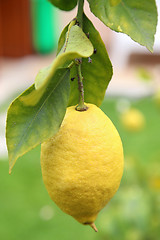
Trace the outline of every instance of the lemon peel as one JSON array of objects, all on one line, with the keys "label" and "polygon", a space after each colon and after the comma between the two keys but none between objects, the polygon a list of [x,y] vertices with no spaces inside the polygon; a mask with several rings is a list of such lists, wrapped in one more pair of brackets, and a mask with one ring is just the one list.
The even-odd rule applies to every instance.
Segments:
[{"label": "lemon peel", "polygon": [[100,108],[92,104],[86,104],[87,108],[87,111],[77,111],[74,106],[68,108],[65,117],[58,133],[42,144],[41,149],[41,166],[43,179],[48,192],[52,200],[66,213],[72,216],[79,222],[86,225],[90,225],[95,231],[98,231],[94,223],[99,212],[115,194],[119,187],[123,172],[123,149],[120,137],[115,127],[111,121],[103,112]]}]

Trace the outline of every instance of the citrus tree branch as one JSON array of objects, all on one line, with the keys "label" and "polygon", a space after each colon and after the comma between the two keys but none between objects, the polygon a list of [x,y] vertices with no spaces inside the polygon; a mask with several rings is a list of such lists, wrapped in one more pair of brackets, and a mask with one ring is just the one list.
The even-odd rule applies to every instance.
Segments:
[{"label": "citrus tree branch", "polygon": [[87,109],[87,107],[84,103],[84,92],[83,81],[83,77],[81,71],[81,63],[77,65],[77,70],[78,84],[78,88],[80,93],[79,96],[79,103],[76,108],[76,110],[81,111],[86,111]]},{"label": "citrus tree branch", "polygon": [[78,8],[77,17],[76,17],[78,22],[79,22],[81,28],[83,29],[83,12],[84,0],[78,0]]}]

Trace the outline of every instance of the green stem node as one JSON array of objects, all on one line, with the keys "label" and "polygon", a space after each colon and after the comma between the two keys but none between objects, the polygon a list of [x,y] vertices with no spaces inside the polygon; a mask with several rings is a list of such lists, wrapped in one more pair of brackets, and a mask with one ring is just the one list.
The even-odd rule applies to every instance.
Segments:
[{"label": "green stem node", "polygon": [[78,88],[80,93],[79,98],[79,103],[76,108],[77,111],[86,111],[88,109],[86,105],[84,103],[84,92],[83,81],[83,77],[81,73],[81,64],[80,64],[78,65],[77,66],[77,70],[78,84]]}]

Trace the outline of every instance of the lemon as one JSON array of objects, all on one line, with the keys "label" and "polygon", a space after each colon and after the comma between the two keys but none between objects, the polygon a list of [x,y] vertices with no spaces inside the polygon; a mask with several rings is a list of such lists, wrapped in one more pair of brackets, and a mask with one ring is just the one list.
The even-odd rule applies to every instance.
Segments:
[{"label": "lemon", "polygon": [[108,202],[118,190],[122,176],[123,170],[123,149],[120,137],[115,127],[109,118],[96,106],[92,104],[86,104],[88,108],[87,111],[79,111],[75,110],[75,106],[70,107],[67,109],[65,117],[58,133],[42,144],[41,149],[41,165],[43,178],[45,185],[52,200],[66,213],[72,216],[79,222],[83,224],[89,224],[97,231],[94,222],[99,212]]},{"label": "lemon", "polygon": [[121,121],[123,125],[127,130],[135,132],[141,130],[145,125],[145,118],[142,112],[137,109],[133,108],[130,109],[124,112],[121,116]]}]

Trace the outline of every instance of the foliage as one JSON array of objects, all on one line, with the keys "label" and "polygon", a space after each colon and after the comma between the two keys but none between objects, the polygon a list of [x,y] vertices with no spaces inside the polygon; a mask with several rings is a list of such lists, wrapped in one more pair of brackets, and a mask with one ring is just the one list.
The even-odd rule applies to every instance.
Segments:
[{"label": "foliage", "polygon": [[[40,91],[35,91],[35,86],[33,85],[28,89],[13,102],[8,111],[7,128],[7,132],[6,132],[8,148],[9,152],[10,168],[10,172],[17,158],[36,146],[50,136],[50,137],[58,131],[59,127],[59,123],[61,123],[65,114],[66,108],[68,102],[69,94],[69,70],[64,68],[57,70],[54,76],[51,80],[47,87],[43,89],[41,87]],[[61,101],[59,101],[59,96],[61,96]],[[59,80],[57,83],[57,78]]]},{"label": "foliage", "polygon": [[47,0],[49,1],[55,6],[62,10],[69,11],[73,9],[76,5],[78,0]]},{"label": "foliage", "polygon": [[[105,93],[112,76],[112,66],[109,58],[104,44],[98,32],[94,27],[90,20],[84,15],[83,17],[84,27],[84,31],[85,33],[89,33],[89,38],[92,43],[92,44],[96,50],[96,53],[92,55],[92,63],[88,63],[88,59],[84,59],[82,63],[82,71],[84,79],[84,90],[85,94],[84,98],[86,103],[87,102],[92,103],[98,106],[100,106],[104,98]],[[70,82],[71,90],[72,94],[70,94],[69,105],[74,105],[78,103],[79,96],[78,85],[76,70],[76,69],[75,65],[71,70],[71,78],[75,76],[75,80]]]},{"label": "foliage", "polygon": [[[62,32],[59,41],[57,56],[50,66],[42,69],[38,74],[33,85],[13,101],[8,111],[6,131],[7,145],[9,154],[10,172],[17,158],[55,134],[58,130],[64,117],[67,105],[74,105],[79,103],[83,91],[85,92],[84,101],[100,106],[104,97],[106,89],[112,77],[112,66],[103,42],[98,32],[95,28],[92,23],[85,15],[83,11],[83,0],[49,0],[52,4],[61,9],[67,11],[71,10],[78,4],[78,12],[76,18],[69,23]],[[157,12],[155,0],[99,0],[88,0],[92,12],[105,24],[113,30],[127,34],[134,40],[145,46],[151,51],[153,50],[154,36],[156,30],[157,20]],[[80,69],[81,76],[78,74]]]},{"label": "foliage", "polygon": [[157,12],[156,5],[154,0],[147,0],[149,1],[144,0],[138,1],[140,0],[121,0],[120,3],[113,6],[111,6],[109,0],[99,0],[97,4],[97,0],[88,0],[92,12],[105,24],[113,30],[124,33],[128,35],[135,41],[147,47],[151,51],[153,51],[154,35],[156,31],[157,19]]},{"label": "foliage", "polygon": [[[64,44],[61,52],[49,67],[42,69],[38,74],[35,80],[35,84],[33,85],[17,98],[12,103],[8,110],[7,124],[6,135],[9,154],[10,172],[17,158],[25,153],[56,133],[58,130],[64,117],[68,101],[70,91],[69,80],[69,68],[63,68],[61,67],[76,58],[81,57],[89,57],[93,52],[93,47],[91,43],[82,31],[78,26],[72,26],[72,22],[68,31],[67,40]],[[75,42],[71,42],[73,38]]]}]

